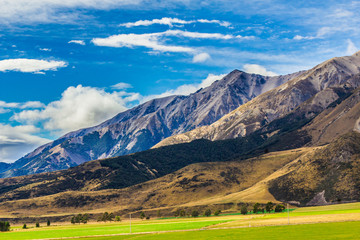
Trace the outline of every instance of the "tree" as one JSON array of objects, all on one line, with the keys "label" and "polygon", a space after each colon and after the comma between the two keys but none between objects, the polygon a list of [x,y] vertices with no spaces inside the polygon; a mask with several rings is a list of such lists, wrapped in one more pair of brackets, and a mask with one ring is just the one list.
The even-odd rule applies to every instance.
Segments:
[{"label": "tree", "polygon": [[208,209],[204,212],[204,215],[208,217],[211,216],[211,211],[212,210]]},{"label": "tree", "polygon": [[50,220],[48,218],[47,222],[47,226],[50,226]]},{"label": "tree", "polygon": [[24,229],[27,229],[27,226],[25,222],[22,228]]},{"label": "tree", "polygon": [[181,209],[179,213],[180,218],[181,217],[185,217],[186,215],[186,214],[185,210]]},{"label": "tree", "polygon": [[116,222],[120,222],[121,220],[120,216],[115,216],[115,220]]},{"label": "tree", "polygon": [[194,217],[198,217],[199,216],[199,212],[197,210],[193,210],[191,216]]},{"label": "tree", "polygon": [[143,219],[145,218],[145,214],[142,210],[142,212],[140,212],[140,218]]},{"label": "tree", "polygon": [[41,227],[40,226],[39,222],[36,222],[35,227],[37,228]]},{"label": "tree", "polygon": [[247,206],[245,205],[244,204],[241,208],[241,214],[246,215],[248,212]]},{"label": "tree", "polygon": [[80,224],[82,220],[82,214],[78,214],[75,218],[75,223],[79,223]]},{"label": "tree", "polygon": [[253,207],[253,213],[255,213],[259,212],[260,208],[260,204],[259,203],[255,203]]},{"label": "tree", "polygon": [[149,220],[150,218],[149,214],[147,217],[146,215],[146,220]]},{"label": "tree", "polygon": [[178,209],[174,212],[174,216],[177,217],[180,215],[180,209]]},{"label": "tree", "polygon": [[83,216],[82,214],[81,222],[84,224],[86,224],[87,223],[89,219],[89,216],[86,212]]},{"label": "tree", "polygon": [[275,212],[283,212],[281,211],[285,210],[285,206],[281,204],[277,204],[279,205],[276,205],[275,210]]},{"label": "tree", "polygon": [[74,215],[71,219],[71,223],[74,224],[75,224],[75,217]]},{"label": "tree", "polygon": [[272,211],[274,207],[274,204],[272,202],[268,202],[265,207],[266,211],[267,213],[268,211],[268,213]]},{"label": "tree", "polygon": [[0,231],[10,231],[10,223],[7,221],[0,221]]},{"label": "tree", "polygon": [[215,211],[214,214],[216,216],[218,216],[221,212],[221,210],[219,209]]},{"label": "tree", "polygon": [[114,217],[115,217],[113,213],[111,212],[108,216],[108,220],[111,221],[113,221]]},{"label": "tree", "polygon": [[108,220],[109,214],[108,212],[104,212],[102,216],[102,221],[106,222]]},{"label": "tree", "polygon": [[159,210],[157,210],[157,217],[160,218],[161,216],[161,211]]}]

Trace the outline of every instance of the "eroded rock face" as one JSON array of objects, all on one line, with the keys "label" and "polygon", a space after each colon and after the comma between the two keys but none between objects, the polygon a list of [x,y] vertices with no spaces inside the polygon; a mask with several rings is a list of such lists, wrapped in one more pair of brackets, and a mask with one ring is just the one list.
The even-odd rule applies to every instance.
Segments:
[{"label": "eroded rock face", "polygon": [[307,206],[319,206],[328,205],[328,203],[325,198],[325,190],[321,191],[323,192],[320,192],[314,196],[314,198],[309,201],[306,205]]},{"label": "eroded rock face", "polygon": [[233,110],[257,96],[292,79],[302,73],[297,73],[283,76],[267,77],[255,74],[248,74],[241,71],[235,70],[222,79],[215,82],[210,86],[187,96],[173,96],[152,100],[119,114],[113,118],[97,126],[76,131],[67,134],[55,141],[40,147],[31,153],[15,162],[7,171],[0,174],[1,177],[17,176],[59,170],[69,168],[90,160],[110,157],[128,154],[148,149],[167,137],[189,131],[202,126],[211,124]]},{"label": "eroded rock face", "polygon": [[354,89],[360,86],[359,78],[352,77],[360,73],[360,54],[357,53],[352,56],[331,59],[298,76],[282,85],[267,92],[262,94],[231,112],[209,126],[204,126],[182,134],[172,136],[160,142],[156,147],[187,142],[190,142],[196,139],[220,140],[234,138],[247,135],[257,130],[272,121],[288,114],[295,109],[301,104],[310,99],[314,102],[311,105],[318,107],[320,111],[326,107],[340,96],[331,88],[339,86],[346,88]]}]

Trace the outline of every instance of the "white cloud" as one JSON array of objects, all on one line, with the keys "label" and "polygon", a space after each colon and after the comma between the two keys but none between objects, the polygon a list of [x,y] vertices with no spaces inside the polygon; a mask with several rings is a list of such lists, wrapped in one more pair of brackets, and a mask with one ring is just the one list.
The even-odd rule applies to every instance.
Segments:
[{"label": "white cloud", "polygon": [[126,110],[126,103],[133,100],[135,94],[123,92],[116,92],[110,93],[103,91],[105,90],[89,87],[84,87],[80,85],[76,87],[70,87],[63,92],[60,100],[49,103],[43,110],[25,110],[14,115],[13,119],[21,123],[32,124],[42,123],[46,130],[63,133],[86,127],[94,126],[122,111]]},{"label": "white cloud", "polygon": [[192,62],[197,63],[204,62],[210,59],[211,58],[209,54],[207,53],[199,53],[201,54],[194,55]]},{"label": "white cloud", "polygon": [[148,26],[156,24],[164,25],[173,26],[173,24],[188,24],[196,22],[194,21],[189,21],[183,20],[176,18],[172,18],[164,17],[160,19],[146,20],[140,20],[135,22],[131,22],[120,24],[120,26],[124,26],[128,28],[132,27],[141,26]]},{"label": "white cloud", "polygon": [[199,21],[197,22],[204,23],[214,23],[224,27],[230,27],[231,25],[231,23],[226,21],[214,20],[200,19],[196,21]]},{"label": "white cloud", "polygon": [[152,99],[157,98],[159,98],[174,95],[188,95],[195,92],[201,88],[204,88],[209,86],[214,82],[223,78],[226,74],[217,75],[211,74],[209,74],[206,79],[205,79],[199,83],[189,84],[185,84],[180,86],[175,89],[168,90],[163,93],[155,95],[151,95],[143,97],[141,102],[145,102]]},{"label": "white cloud", "polygon": [[0,114],[7,113],[11,111],[9,109],[1,108],[0,106]]},{"label": "white cloud", "polygon": [[179,30],[169,30],[162,33],[158,33],[161,35],[170,36],[181,36],[190,38],[203,39],[222,39],[226,40],[235,38],[238,36],[234,36],[229,34],[223,35],[225,34],[215,33],[207,33],[191,32]]},{"label": "white cloud", "polygon": [[268,76],[274,76],[279,75],[271,71],[266,70],[266,68],[260,65],[254,64],[246,64],[243,66],[243,70],[248,73],[261,74],[259,75]]},{"label": "white cloud", "polygon": [[358,51],[358,49],[353,42],[349,39],[347,39],[347,44],[348,44],[347,48],[346,55],[351,55]]},{"label": "white cloud", "polygon": [[164,34],[154,33],[149,34],[123,34],[115,35],[105,38],[95,38],[91,41],[97,46],[118,47],[126,47],[131,48],[136,46],[145,47],[149,48],[156,51],[167,52],[185,52],[189,53],[194,51],[194,49],[187,47],[175,46],[167,45],[163,44],[160,40],[160,36]]},{"label": "white cloud", "polygon": [[128,83],[127,83],[122,82],[118,83],[114,85],[111,86],[111,88],[119,90],[132,88],[133,87],[132,85]]},{"label": "white cloud", "polygon": [[297,40],[311,40],[316,38],[317,37],[309,36],[305,36],[297,35],[292,39]]},{"label": "white cloud", "polygon": [[73,43],[81,45],[85,45],[85,44],[84,40],[71,40],[67,43],[71,44],[69,43]]},{"label": "white cloud", "polygon": [[297,40],[310,40],[323,38],[327,35],[333,34],[340,31],[347,31],[348,29],[349,28],[333,27],[322,27],[318,29],[315,36],[305,36],[297,35],[292,39]]},{"label": "white cloud", "polygon": [[34,135],[40,131],[35,127],[30,125],[16,126],[5,125],[0,123],[0,161],[7,162],[12,162],[20,158],[40,145],[42,145],[50,141],[50,140]]},{"label": "white cloud", "polygon": [[41,51],[49,52],[53,50],[49,48],[48,48],[39,48],[40,52]]},{"label": "white cloud", "polygon": [[164,32],[141,34],[125,34],[113,35],[109,37],[105,38],[96,38],[92,39],[92,43],[98,46],[117,47],[126,47],[131,48],[136,46],[145,47],[149,48],[156,51],[165,52],[177,52],[194,53],[195,49],[194,48],[178,46],[166,45],[163,37],[170,36],[191,38],[198,39],[220,39],[225,40],[237,38],[248,38],[246,37],[236,36],[228,34],[224,35],[219,33],[206,33],[192,32],[177,30],[169,30]]},{"label": "white cloud", "polygon": [[338,18],[343,18],[350,17],[354,15],[354,13],[345,9],[336,9],[334,13],[330,15],[333,17]]},{"label": "white cloud", "polygon": [[[80,18],[81,11],[76,11],[76,8],[83,9],[100,9],[105,10],[127,5],[136,5],[143,1],[141,0],[38,0],[34,1],[24,0],[1,0],[0,3],[1,6],[0,11],[0,24],[19,23],[40,23],[44,22],[65,23],[72,22]],[[72,11],[65,11],[70,10]]]},{"label": "white cloud", "polygon": [[30,73],[43,73],[43,71],[55,71],[59,68],[66,67],[67,63],[63,61],[56,61],[52,60],[48,61],[46,60],[28,59],[20,58],[18,59],[11,59],[1,60],[0,63],[0,71],[4,72],[7,71],[14,71]]},{"label": "white cloud", "polygon": [[230,27],[231,23],[226,21],[214,20],[203,19],[193,20],[184,20],[176,18],[172,18],[164,17],[160,19],[144,20],[140,20],[135,22],[131,22],[120,24],[120,26],[124,26],[128,28],[132,27],[141,26],[148,26],[156,24],[165,25],[167,25],[171,27],[175,24],[180,24],[182,25],[196,23],[196,22],[203,23],[217,24],[224,27]]},{"label": "white cloud", "polygon": [[22,103],[12,102],[9,103],[9,102],[0,101],[0,107],[3,108],[18,109],[35,108],[43,108],[45,105],[42,103],[38,101],[30,101]]}]

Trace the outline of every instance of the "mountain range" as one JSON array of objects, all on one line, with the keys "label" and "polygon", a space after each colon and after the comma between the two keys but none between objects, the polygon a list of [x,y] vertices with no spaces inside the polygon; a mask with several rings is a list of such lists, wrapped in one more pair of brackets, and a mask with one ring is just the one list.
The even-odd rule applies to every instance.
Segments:
[{"label": "mountain range", "polygon": [[[171,212],[177,209],[192,208],[201,209],[207,207],[226,209],[233,208],[245,203],[287,202],[294,205],[321,205],[341,202],[360,201],[360,83],[360,51],[351,56],[330,59],[307,71],[281,77],[267,79],[282,79],[286,82],[276,87],[262,93],[252,99],[243,100],[243,104],[213,122],[170,137],[160,142],[151,149],[126,155],[85,162],[79,165],[65,170],[0,179],[0,212],[15,216],[34,214],[38,211],[47,214],[54,212],[65,214],[81,211],[100,212],[106,209],[113,209],[120,214],[143,211],[155,211],[160,208]],[[245,77],[261,79],[265,77],[234,71],[226,77],[206,89],[199,90],[195,95],[219,85],[224,82]],[[85,137],[92,132],[89,128],[65,135],[74,139],[82,131]],[[109,127],[116,117],[102,124]],[[165,99],[151,101],[137,108],[143,107],[152,102],[165,101]],[[102,141],[94,141],[95,146]],[[194,95],[180,98],[188,99]],[[204,115],[197,116],[205,120]],[[154,109],[152,113],[160,114]]]},{"label": "mountain range", "polygon": [[154,99],[117,115],[111,119],[93,127],[71,132],[50,143],[43,145],[12,164],[0,167],[0,177],[18,176],[65,169],[78,165],[87,161],[129,154],[149,149],[165,138],[191,130],[204,125],[209,125],[228,113],[257,96],[297,76],[302,72],[282,76],[268,77],[255,74],[249,74],[238,70],[234,70],[222,79],[215,82],[212,85],[187,96],[172,96],[158,99]]}]

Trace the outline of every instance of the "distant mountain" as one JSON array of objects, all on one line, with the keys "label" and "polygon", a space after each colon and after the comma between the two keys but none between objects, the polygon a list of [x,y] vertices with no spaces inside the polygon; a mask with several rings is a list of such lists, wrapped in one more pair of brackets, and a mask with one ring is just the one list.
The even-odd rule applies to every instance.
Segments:
[{"label": "distant mountain", "polygon": [[[348,94],[354,89],[360,86],[358,74],[360,73],[360,52],[351,56],[334,58],[324,62],[296,77],[290,81],[259,96],[234,110],[209,126],[203,126],[188,132],[170,137],[157,144],[156,147],[187,142],[190,142],[196,139],[220,140],[246,136],[256,131],[275,120],[281,118],[294,111],[294,115],[298,116],[303,115],[304,120],[312,118],[316,112],[320,112],[337,99],[344,95]],[[301,104],[311,100],[305,108],[297,109]]]},{"label": "distant mountain", "polygon": [[113,118],[97,126],[76,131],[69,133],[54,141],[40,147],[14,163],[8,168],[1,171],[0,177],[10,177],[66,169],[80,164],[90,160],[99,159],[128,154],[148,149],[167,137],[189,131],[198,127],[211,124],[233,110],[257,96],[298,76],[301,72],[282,76],[268,77],[255,74],[249,74],[238,70],[234,70],[222,79],[215,82],[210,86],[187,96],[173,96],[152,100],[119,114]]}]

